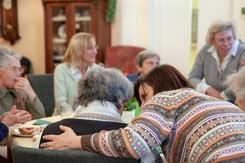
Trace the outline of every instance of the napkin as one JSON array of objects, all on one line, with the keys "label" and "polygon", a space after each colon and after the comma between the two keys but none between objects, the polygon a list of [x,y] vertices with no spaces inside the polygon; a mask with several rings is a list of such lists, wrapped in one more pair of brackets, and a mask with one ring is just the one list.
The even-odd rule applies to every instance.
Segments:
[{"label": "napkin", "polygon": [[54,123],[49,121],[43,120],[42,120],[38,119],[33,125],[42,125],[49,124]]}]

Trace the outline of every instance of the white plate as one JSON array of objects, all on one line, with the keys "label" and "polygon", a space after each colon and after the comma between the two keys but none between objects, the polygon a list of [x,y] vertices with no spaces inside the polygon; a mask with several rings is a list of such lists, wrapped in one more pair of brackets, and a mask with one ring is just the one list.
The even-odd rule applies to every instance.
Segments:
[{"label": "white plate", "polygon": [[58,33],[59,37],[64,38],[68,37],[67,36],[66,31],[66,25],[64,24],[62,25],[58,28]]},{"label": "white plate", "polygon": [[24,135],[20,133],[18,129],[15,129],[11,131],[12,134],[16,136],[25,137],[31,137],[35,135],[39,135],[40,132],[38,131],[34,131],[32,134],[28,135]]}]

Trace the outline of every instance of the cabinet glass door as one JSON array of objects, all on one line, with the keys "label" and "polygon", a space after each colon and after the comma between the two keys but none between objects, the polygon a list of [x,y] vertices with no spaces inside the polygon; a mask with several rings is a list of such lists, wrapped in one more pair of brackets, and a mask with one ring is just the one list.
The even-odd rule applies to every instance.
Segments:
[{"label": "cabinet glass door", "polygon": [[91,33],[91,15],[90,11],[91,13],[90,7],[84,6],[78,6],[80,7],[75,7],[75,25],[76,33],[80,32],[84,32]]},{"label": "cabinet glass door", "polygon": [[60,63],[64,55],[66,50],[67,39],[67,35],[66,16],[66,12],[65,7],[52,7],[52,34],[53,34],[52,38],[52,42],[53,58],[54,67],[56,67],[57,64]]}]

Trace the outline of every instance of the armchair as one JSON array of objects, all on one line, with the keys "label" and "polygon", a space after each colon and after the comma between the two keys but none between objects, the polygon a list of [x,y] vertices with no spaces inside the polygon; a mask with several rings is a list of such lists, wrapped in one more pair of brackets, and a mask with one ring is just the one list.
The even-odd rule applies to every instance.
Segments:
[{"label": "armchair", "polygon": [[33,89],[39,98],[43,105],[45,110],[46,116],[47,117],[52,116],[54,109],[55,105],[54,96],[54,79],[53,74],[42,74],[40,75],[28,74],[26,75]]},{"label": "armchair", "polygon": [[132,46],[110,46],[106,48],[105,59],[105,67],[114,67],[120,69],[123,73],[125,75],[136,73],[137,73],[137,70],[135,60],[137,55],[140,51],[145,50],[144,48]]}]

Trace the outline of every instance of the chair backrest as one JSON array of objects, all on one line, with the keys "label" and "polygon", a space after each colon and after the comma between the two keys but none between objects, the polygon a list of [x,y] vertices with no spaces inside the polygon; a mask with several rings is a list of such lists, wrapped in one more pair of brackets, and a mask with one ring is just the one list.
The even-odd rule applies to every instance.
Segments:
[{"label": "chair backrest", "polygon": [[57,163],[95,163],[126,163],[124,162],[131,163],[135,163],[138,161],[134,159],[123,158],[119,158],[107,157],[103,155],[100,154],[87,151],[75,150],[57,150],[43,149],[31,148],[19,146],[13,146],[11,150],[12,155],[14,163],[50,163],[48,162]]},{"label": "chair backrest", "polygon": [[53,113],[55,105],[54,96],[54,78],[53,74],[42,74],[40,75],[28,74],[26,75],[33,89],[39,98],[43,105],[45,110],[46,116],[47,117],[51,116]]},{"label": "chair backrest", "polygon": [[115,67],[121,70],[124,74],[125,75],[136,73],[138,72],[136,66],[135,60],[138,53],[146,49],[144,49],[144,48],[132,46],[110,46],[106,48],[105,59],[105,67]]}]

